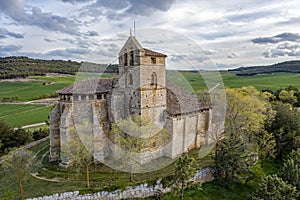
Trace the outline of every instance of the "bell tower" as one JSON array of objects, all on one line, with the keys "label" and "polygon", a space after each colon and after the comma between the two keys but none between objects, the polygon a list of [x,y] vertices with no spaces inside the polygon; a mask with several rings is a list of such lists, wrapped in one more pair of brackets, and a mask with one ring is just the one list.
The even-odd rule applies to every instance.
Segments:
[{"label": "bell tower", "polygon": [[123,81],[124,89],[126,94],[125,102],[128,106],[127,115],[139,115],[143,118],[148,118],[154,123],[162,123],[164,118],[163,116],[166,108],[166,82],[165,61],[166,55],[142,47],[134,36],[130,36],[121,50],[119,54],[119,74]]}]

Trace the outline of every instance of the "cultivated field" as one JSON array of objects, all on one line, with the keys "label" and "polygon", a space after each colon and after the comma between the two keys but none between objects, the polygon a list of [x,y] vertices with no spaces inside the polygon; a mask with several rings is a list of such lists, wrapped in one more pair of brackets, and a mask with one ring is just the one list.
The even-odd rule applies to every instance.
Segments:
[{"label": "cultivated field", "polygon": [[20,101],[30,101],[38,98],[44,95],[50,95],[55,93],[55,91],[59,89],[68,85],[70,84],[66,82],[65,83],[57,82],[1,82],[0,85],[0,100],[2,100],[6,98],[11,98],[18,97],[19,102]]},{"label": "cultivated field", "polygon": [[[29,101],[41,96],[49,94],[54,94],[56,90],[57,90],[73,83],[77,77],[73,76],[51,76],[49,77],[39,76],[33,78],[39,80],[39,82],[0,82],[0,101],[5,97],[12,97],[19,96],[20,101]],[[243,77],[239,77],[229,72],[221,72],[222,79],[225,86],[236,88],[244,86],[253,86],[259,89],[270,89],[275,90],[292,85],[300,89],[300,74],[281,73]],[[28,105],[2,105],[0,107],[0,119],[3,119],[13,126],[16,127],[36,123],[43,122],[48,119],[48,117],[51,107],[36,106]],[[206,86],[205,82],[200,73],[186,72],[180,72],[168,71],[167,74],[168,79],[185,88],[191,92],[199,90],[205,90]],[[79,79],[90,77],[95,77],[95,74],[80,74]]]},{"label": "cultivated field", "polygon": [[[300,89],[300,74],[284,73],[279,73],[263,75],[247,76],[242,77],[240,76],[235,76],[234,74],[227,72],[220,72],[225,87],[237,88],[245,86],[253,86],[260,90],[261,89],[267,89],[276,90],[290,86],[294,86]],[[168,74],[171,80],[180,85],[183,81],[182,77],[180,78],[181,75],[189,81],[191,85],[195,91],[199,90],[206,89],[206,85],[203,79],[199,73],[187,72],[180,72],[180,75],[176,75],[172,72]],[[175,77],[177,79],[171,79]]]},{"label": "cultivated field", "polygon": [[266,89],[268,88],[272,90],[276,90],[290,86],[294,86],[300,89],[300,74],[284,73],[280,73],[259,75],[244,77],[236,76],[233,74],[227,72],[223,72],[221,73],[222,75],[223,81],[226,87],[230,87],[235,88],[246,86],[253,86],[257,88],[258,89]]},{"label": "cultivated field", "polygon": [[48,116],[52,107],[53,106],[35,105],[15,104],[0,104],[0,121],[1,119],[5,121],[10,125],[14,127],[18,127],[26,125],[39,123],[48,120]]}]

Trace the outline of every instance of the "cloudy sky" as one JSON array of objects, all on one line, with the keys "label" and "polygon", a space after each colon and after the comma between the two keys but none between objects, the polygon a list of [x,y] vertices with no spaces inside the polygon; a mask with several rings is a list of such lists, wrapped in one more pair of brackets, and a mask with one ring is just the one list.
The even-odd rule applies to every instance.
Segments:
[{"label": "cloudy sky", "polygon": [[[228,68],[253,65],[270,64],[283,61],[300,59],[300,0],[285,1],[273,0],[266,1],[258,0],[230,0],[226,1],[208,0],[69,0],[0,0],[0,56],[24,55],[35,58],[85,61],[97,56],[97,62],[104,63],[115,62],[120,48],[128,36],[135,20],[137,39],[139,33],[141,38],[140,43],[145,47],[155,45],[155,40],[151,42],[143,39],[140,29],[163,29],[180,34],[196,43],[203,54],[214,63],[223,68]],[[169,54],[169,59],[176,59],[174,51]],[[162,43],[158,37],[156,43]],[[178,41],[170,39],[174,44]]]}]

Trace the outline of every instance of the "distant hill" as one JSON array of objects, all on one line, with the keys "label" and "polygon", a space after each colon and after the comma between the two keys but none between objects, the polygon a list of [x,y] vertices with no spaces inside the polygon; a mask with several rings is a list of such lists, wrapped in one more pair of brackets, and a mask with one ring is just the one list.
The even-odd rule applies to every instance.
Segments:
[{"label": "distant hill", "polygon": [[[107,66],[107,64],[103,64],[87,63],[79,62],[68,60],[69,61],[59,60],[50,60],[34,59],[23,56],[13,56],[9,57],[0,58],[0,79],[23,78],[30,76],[39,75],[44,75],[47,73],[73,74],[75,74],[79,70],[85,72],[118,73],[118,65],[111,65]],[[85,66],[82,69],[81,66]]]},{"label": "distant hill", "polygon": [[297,61],[288,61],[271,65],[263,66],[262,66],[242,67],[234,69],[228,70],[230,72],[234,73],[238,76],[250,76],[260,74],[267,74],[279,72],[299,73],[300,73],[300,62],[299,60]]}]

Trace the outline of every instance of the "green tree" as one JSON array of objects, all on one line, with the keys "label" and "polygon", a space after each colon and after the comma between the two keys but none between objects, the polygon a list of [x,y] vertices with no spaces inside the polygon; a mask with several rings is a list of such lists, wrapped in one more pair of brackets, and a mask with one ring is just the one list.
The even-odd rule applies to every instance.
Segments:
[{"label": "green tree", "polygon": [[265,159],[269,157],[275,157],[275,153],[276,143],[275,139],[272,133],[267,133],[269,132],[265,131],[266,130],[262,131],[258,134],[255,137],[257,142],[258,150],[259,151],[257,151],[262,164],[263,167],[264,161]]},{"label": "green tree", "polygon": [[297,190],[299,190],[300,192],[300,149],[296,150],[298,151],[293,151],[289,154],[288,158],[283,165],[283,167],[280,175],[282,178],[284,180],[290,184],[294,186],[296,186]]},{"label": "green tree", "polygon": [[34,140],[38,140],[46,137],[50,134],[50,132],[49,128],[40,128],[37,130],[32,131],[33,138]]},{"label": "green tree", "polygon": [[274,102],[273,104],[273,108],[276,112],[277,113],[275,119],[272,124],[268,131],[269,132],[273,133],[274,136],[276,141],[276,150],[277,154],[276,155],[278,160],[282,160],[284,156],[293,150],[299,148],[297,145],[297,141],[296,138],[300,136],[300,115],[299,111],[294,110],[290,104],[286,104],[281,102]]},{"label": "green tree", "polygon": [[290,184],[297,187],[298,190],[300,190],[300,164],[296,162],[292,159],[287,159],[283,166],[282,172],[281,175],[282,179],[289,183]]},{"label": "green tree", "polygon": [[[69,161],[73,167],[80,170],[80,169],[84,169],[85,170],[86,178],[86,184],[87,188],[90,188],[90,167],[93,162],[93,158],[91,150],[92,148],[92,140],[90,136],[85,134],[78,136],[77,133],[74,133],[72,138],[68,143],[64,150],[64,153],[66,153],[69,160]],[[81,141],[84,140],[84,142]]]},{"label": "green tree", "polygon": [[184,196],[184,191],[193,183],[190,179],[195,175],[196,171],[195,164],[197,162],[186,154],[179,157],[177,163],[176,161],[175,174],[175,189],[179,191],[180,193],[180,200],[183,200]]},{"label": "green tree", "polygon": [[248,179],[251,172],[249,168],[254,162],[254,158],[247,153],[246,147],[242,141],[241,138],[234,135],[232,135],[227,139],[222,140],[219,146],[217,154],[214,159],[215,161],[213,174],[215,179],[220,181],[226,183],[233,181],[239,181],[243,178]]},{"label": "green tree", "polygon": [[267,121],[272,119],[275,113],[274,113],[268,100],[270,97],[270,93],[264,93],[260,92],[253,87],[244,87],[242,88],[234,89],[228,88],[226,89],[227,97],[227,122],[226,131],[230,133],[239,134],[250,142],[252,141],[253,134],[256,134],[263,130],[266,122]]},{"label": "green tree", "polygon": [[283,102],[284,103],[288,103],[292,105],[296,104],[297,102],[297,97],[295,95],[295,91],[293,90],[281,90],[278,95],[279,100]]},{"label": "green tree", "polygon": [[23,199],[23,181],[29,170],[32,158],[32,154],[30,151],[23,149],[19,149],[17,150],[11,151],[7,156],[5,160],[2,164],[3,168],[8,171],[8,173],[12,174],[13,179],[14,177],[18,181],[19,187],[20,198]]},{"label": "green tree", "polygon": [[21,129],[15,130],[5,122],[1,120],[0,121],[0,140],[2,143],[2,144],[0,148],[0,156],[2,153],[2,155],[6,153],[12,148],[16,147],[20,147],[20,146],[28,143],[32,141],[33,141],[32,133],[29,131],[28,131]]},{"label": "green tree", "polygon": [[262,181],[259,185],[258,188],[254,194],[249,197],[249,199],[254,200],[262,200],[266,199],[271,200],[294,200],[298,199],[299,195],[299,193],[295,187],[282,180],[281,178],[276,175],[268,175],[270,176],[263,177]]}]

